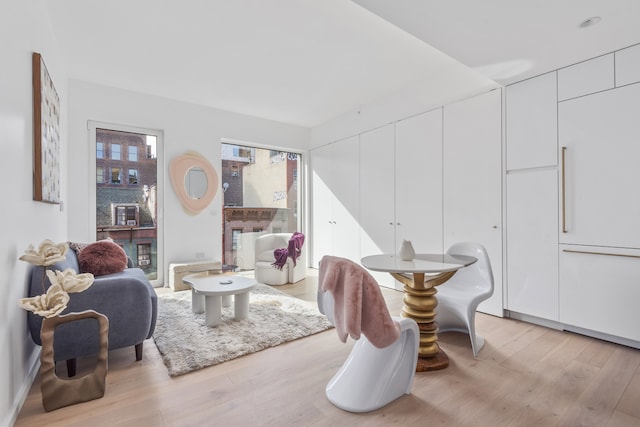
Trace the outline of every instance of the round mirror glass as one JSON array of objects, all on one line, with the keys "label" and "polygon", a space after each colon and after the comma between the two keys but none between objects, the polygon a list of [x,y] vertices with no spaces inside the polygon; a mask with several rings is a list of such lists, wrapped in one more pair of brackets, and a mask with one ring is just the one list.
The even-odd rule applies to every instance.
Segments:
[{"label": "round mirror glass", "polygon": [[202,198],[206,194],[208,186],[207,177],[205,171],[200,167],[191,167],[185,176],[185,181],[184,183],[186,192],[191,199],[197,200]]}]

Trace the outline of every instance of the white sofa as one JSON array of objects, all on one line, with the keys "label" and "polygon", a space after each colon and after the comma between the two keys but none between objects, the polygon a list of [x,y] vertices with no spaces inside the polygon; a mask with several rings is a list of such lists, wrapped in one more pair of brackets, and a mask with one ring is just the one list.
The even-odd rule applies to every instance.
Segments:
[{"label": "white sofa", "polygon": [[287,258],[286,263],[281,270],[271,264],[275,263],[274,249],[288,248],[292,233],[275,233],[262,235],[255,240],[255,278],[258,283],[262,283],[270,285],[283,285],[289,283],[295,283],[305,278],[306,270],[306,258],[304,252],[304,244],[302,248],[302,254],[296,261],[295,267],[291,258]]}]

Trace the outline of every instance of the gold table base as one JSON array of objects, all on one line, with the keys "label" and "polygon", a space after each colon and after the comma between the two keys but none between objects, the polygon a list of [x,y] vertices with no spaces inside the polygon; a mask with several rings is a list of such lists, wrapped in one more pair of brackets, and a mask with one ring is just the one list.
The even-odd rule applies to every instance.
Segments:
[{"label": "gold table base", "polygon": [[449,366],[449,359],[445,352],[440,348],[437,342],[437,334],[438,328],[435,319],[438,301],[436,297],[437,291],[436,286],[443,284],[454,275],[456,271],[452,271],[431,275],[425,275],[425,273],[413,273],[413,279],[399,273],[390,273],[393,277],[404,285],[403,289],[405,293],[404,304],[401,315],[415,320],[418,325],[420,333],[420,339],[418,359],[416,370],[418,372],[430,371],[443,369]]}]

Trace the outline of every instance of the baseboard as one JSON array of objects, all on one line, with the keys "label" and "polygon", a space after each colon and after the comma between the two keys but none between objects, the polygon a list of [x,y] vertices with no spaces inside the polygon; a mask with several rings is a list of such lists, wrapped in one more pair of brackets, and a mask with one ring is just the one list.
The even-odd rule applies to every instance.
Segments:
[{"label": "baseboard", "polygon": [[528,315],[512,311],[506,311],[506,317],[558,330],[561,330],[578,334],[618,344],[637,349],[640,349],[640,342],[591,330],[570,325],[559,322]]},{"label": "baseboard", "polygon": [[41,347],[36,347],[34,352],[32,354],[28,363],[29,368],[25,377],[14,400],[13,405],[8,414],[0,420],[0,427],[12,427],[15,423],[27,397],[33,383],[40,369],[40,359]]}]

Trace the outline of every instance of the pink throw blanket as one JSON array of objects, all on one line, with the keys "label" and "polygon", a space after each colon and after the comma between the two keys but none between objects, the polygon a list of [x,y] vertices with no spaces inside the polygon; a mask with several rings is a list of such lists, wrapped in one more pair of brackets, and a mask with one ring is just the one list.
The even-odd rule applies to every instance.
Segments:
[{"label": "pink throw blanket", "polygon": [[281,270],[286,263],[288,257],[292,259],[294,267],[296,265],[296,261],[300,256],[305,237],[303,233],[298,232],[294,232],[288,243],[288,248],[275,249],[274,252],[275,261],[272,265]]},{"label": "pink throw blanket", "polygon": [[372,276],[362,267],[348,259],[331,256],[324,256],[320,262],[319,269],[319,289],[324,292],[331,292],[335,300],[334,313],[335,327],[341,341],[345,343],[348,335],[357,340],[362,332],[374,346],[380,348],[385,347],[396,341],[400,334],[399,325],[391,317],[378,284]]}]

